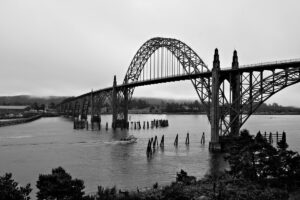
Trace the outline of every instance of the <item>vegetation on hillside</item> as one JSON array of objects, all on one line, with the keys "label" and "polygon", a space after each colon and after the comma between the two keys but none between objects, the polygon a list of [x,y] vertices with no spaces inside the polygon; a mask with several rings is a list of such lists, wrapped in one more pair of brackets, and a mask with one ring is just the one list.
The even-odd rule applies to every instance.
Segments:
[{"label": "vegetation on hillside", "polygon": [[[205,107],[197,100],[183,100],[151,98],[133,98],[129,103],[129,109],[144,109],[149,108],[150,112],[155,110],[155,112],[172,113],[205,113]],[[26,95],[21,95],[19,96],[4,96],[0,97],[0,105],[30,105],[34,109],[38,110],[42,110],[46,106],[49,108],[53,108],[60,103],[66,101],[71,100],[75,97],[34,97]],[[281,106],[276,103],[270,104],[263,103],[258,109],[256,113],[271,114],[300,114],[300,108],[293,107],[289,106]],[[110,107],[107,101],[103,106]]]}]

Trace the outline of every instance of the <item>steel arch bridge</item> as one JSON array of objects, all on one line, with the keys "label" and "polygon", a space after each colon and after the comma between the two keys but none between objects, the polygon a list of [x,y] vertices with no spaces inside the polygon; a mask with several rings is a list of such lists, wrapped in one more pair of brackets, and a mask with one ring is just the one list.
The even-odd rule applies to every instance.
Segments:
[{"label": "steel arch bridge", "polygon": [[211,124],[211,136],[210,149],[220,149],[219,136],[226,135],[237,136],[241,127],[253,113],[257,110],[259,106],[273,95],[285,88],[300,81],[300,60],[290,60],[239,66],[237,52],[234,50],[232,65],[230,68],[221,69],[219,60],[218,49],[215,50],[212,70],[211,71],[198,55],[186,44],[176,39],[156,37],[145,42],[138,50],[134,56],[130,64],[122,84],[117,85],[116,78],[114,75],[113,86],[95,91],[89,92],[76,97],[64,100],[58,107],[60,113],[87,120],[88,113],[92,115],[101,115],[101,107],[105,104],[111,106],[113,118],[112,123],[113,128],[122,127],[126,127],[128,122],[128,103],[131,99],[135,88],[141,86],[171,82],[176,81],[191,80],[192,84],[195,89],[200,101],[204,106],[209,120]]}]

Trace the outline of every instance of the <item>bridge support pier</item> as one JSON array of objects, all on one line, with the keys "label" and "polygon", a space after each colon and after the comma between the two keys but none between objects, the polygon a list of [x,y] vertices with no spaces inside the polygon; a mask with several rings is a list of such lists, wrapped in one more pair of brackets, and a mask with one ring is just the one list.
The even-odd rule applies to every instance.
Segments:
[{"label": "bridge support pier", "polygon": [[93,93],[93,89],[91,92],[91,99],[90,103],[91,107],[90,105],[91,113],[91,120],[90,118],[91,124],[91,130],[95,129],[94,128],[94,124],[93,121],[94,123],[93,117],[94,119],[94,102]]},{"label": "bridge support pier", "polygon": [[240,82],[241,82],[240,78],[240,74],[238,71],[239,64],[238,61],[237,51],[235,50],[233,55],[232,68],[234,70],[230,78],[232,94],[232,108],[230,114],[230,119],[231,129],[230,136],[236,137],[239,136],[240,122],[240,93],[241,89]]},{"label": "bridge support pier", "polygon": [[116,88],[117,84],[116,80],[116,76],[115,74],[113,82],[112,97],[112,128],[115,129],[116,129],[117,121],[117,92]]},{"label": "bridge support pier", "polygon": [[215,50],[212,73],[212,98],[210,106],[211,127],[211,140],[209,144],[209,150],[212,151],[219,151],[221,150],[221,146],[219,140],[219,92],[220,83],[219,85],[220,71],[220,64],[218,52],[218,49],[215,49]]},{"label": "bridge support pier", "polygon": [[129,128],[128,117],[128,88],[125,88],[124,91],[124,98],[123,113],[124,117],[123,122],[124,128],[128,129]]}]

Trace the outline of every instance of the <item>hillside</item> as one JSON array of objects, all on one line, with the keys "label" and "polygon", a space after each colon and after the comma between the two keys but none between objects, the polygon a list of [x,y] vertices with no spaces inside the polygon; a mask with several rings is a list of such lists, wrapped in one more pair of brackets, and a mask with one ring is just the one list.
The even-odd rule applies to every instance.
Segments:
[{"label": "hillside", "polygon": [[0,105],[31,105],[35,103],[40,104],[45,104],[45,105],[53,103],[56,104],[60,103],[63,100],[67,98],[67,97],[54,96],[44,97],[38,97],[26,95],[20,95],[16,96],[0,96]]}]

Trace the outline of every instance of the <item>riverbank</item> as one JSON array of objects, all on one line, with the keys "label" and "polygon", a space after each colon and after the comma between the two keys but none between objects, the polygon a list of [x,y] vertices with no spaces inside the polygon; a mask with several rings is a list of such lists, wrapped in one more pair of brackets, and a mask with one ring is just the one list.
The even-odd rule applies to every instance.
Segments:
[{"label": "riverbank", "polygon": [[[158,115],[162,114],[173,115],[207,115],[206,112],[133,112],[129,110],[128,114],[141,114],[150,115],[154,115],[158,114]],[[300,115],[300,112],[282,112],[278,113],[272,112],[256,112],[251,115]],[[111,115],[111,113],[103,113],[100,115]]]},{"label": "riverbank", "polygon": [[43,116],[40,114],[36,115],[31,117],[18,119],[7,120],[5,121],[0,121],[0,127],[9,126],[20,124],[31,122],[41,118]]}]

